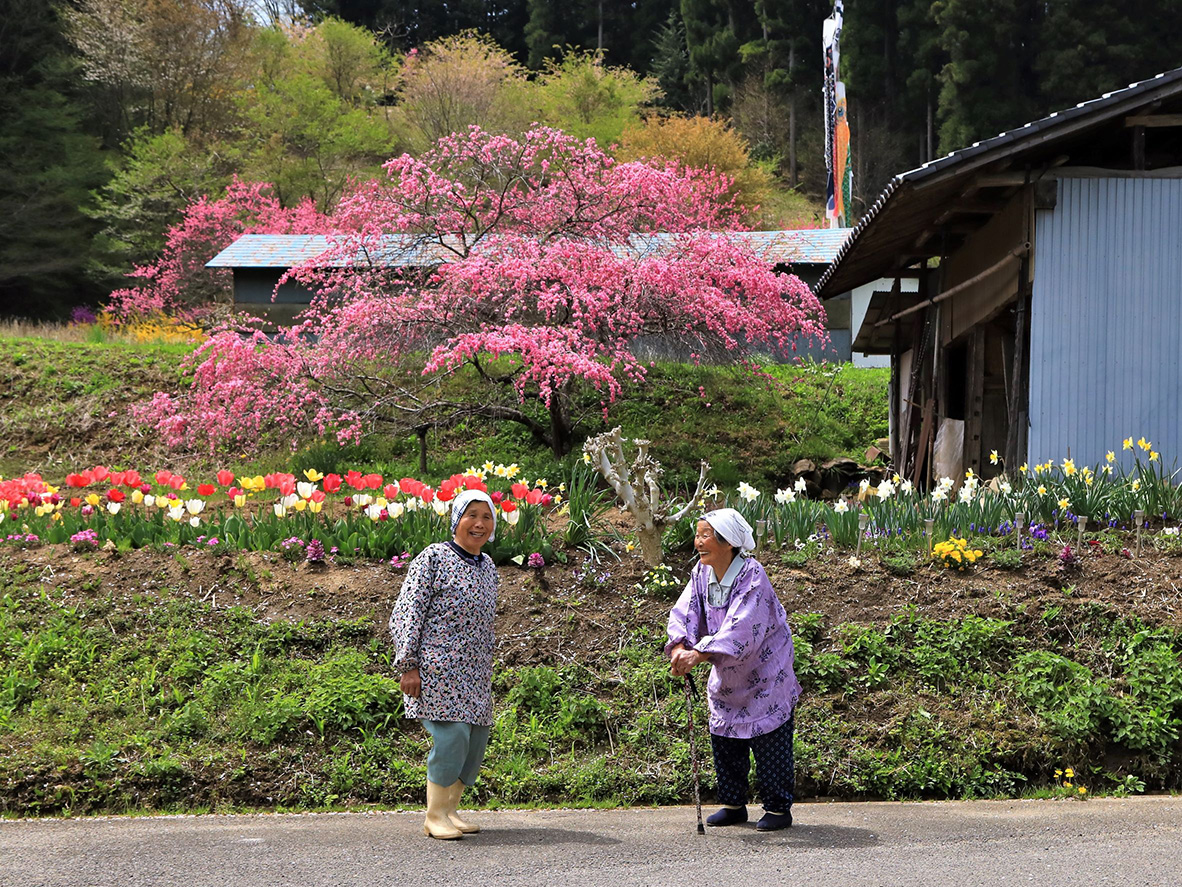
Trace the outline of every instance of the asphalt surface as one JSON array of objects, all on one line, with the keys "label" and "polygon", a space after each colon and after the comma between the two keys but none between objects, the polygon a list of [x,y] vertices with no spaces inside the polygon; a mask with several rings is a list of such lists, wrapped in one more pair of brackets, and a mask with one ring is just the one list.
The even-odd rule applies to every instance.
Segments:
[{"label": "asphalt surface", "polygon": [[818,885],[900,885],[1105,885],[1173,887],[1182,883],[1182,798],[1159,797],[1122,800],[979,802],[797,804],[793,829],[769,834],[756,833],[752,824],[696,833],[693,807],[612,811],[502,811],[471,814],[485,830],[458,841],[435,841],[421,836],[422,813],[148,817],[0,821],[0,884],[64,887],[214,887],[378,885],[611,885]]}]

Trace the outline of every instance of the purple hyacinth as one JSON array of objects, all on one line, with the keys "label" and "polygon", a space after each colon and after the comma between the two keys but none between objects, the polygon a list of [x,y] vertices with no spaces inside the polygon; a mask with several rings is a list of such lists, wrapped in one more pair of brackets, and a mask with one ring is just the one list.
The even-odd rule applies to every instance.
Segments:
[{"label": "purple hyacinth", "polygon": [[313,564],[322,564],[325,560],[325,550],[322,542],[317,539],[313,539],[306,545],[305,554],[307,562]]}]

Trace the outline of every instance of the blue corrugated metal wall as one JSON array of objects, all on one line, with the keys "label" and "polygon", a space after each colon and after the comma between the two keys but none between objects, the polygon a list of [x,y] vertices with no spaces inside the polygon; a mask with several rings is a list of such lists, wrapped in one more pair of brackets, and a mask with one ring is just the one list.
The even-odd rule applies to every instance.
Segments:
[{"label": "blue corrugated metal wall", "polygon": [[1028,453],[1031,462],[1065,458],[1068,451],[1078,464],[1095,464],[1110,448],[1120,454],[1122,438],[1146,436],[1163,455],[1165,465],[1182,464],[1182,179],[1065,178],[1060,180],[1056,209],[1037,213],[1031,329],[1030,427]]}]

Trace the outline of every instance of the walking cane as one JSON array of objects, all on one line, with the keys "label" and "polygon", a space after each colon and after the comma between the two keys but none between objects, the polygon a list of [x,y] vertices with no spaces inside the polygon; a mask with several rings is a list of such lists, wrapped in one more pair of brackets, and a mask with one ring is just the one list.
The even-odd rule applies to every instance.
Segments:
[{"label": "walking cane", "polygon": [[685,688],[687,708],[687,718],[694,792],[697,818],[697,834],[705,835],[705,830],[702,817],[702,809],[700,795],[700,782],[698,757],[696,751],[696,743],[693,718],[693,706],[694,700],[697,696],[697,689],[691,674],[686,673],[685,678]]}]

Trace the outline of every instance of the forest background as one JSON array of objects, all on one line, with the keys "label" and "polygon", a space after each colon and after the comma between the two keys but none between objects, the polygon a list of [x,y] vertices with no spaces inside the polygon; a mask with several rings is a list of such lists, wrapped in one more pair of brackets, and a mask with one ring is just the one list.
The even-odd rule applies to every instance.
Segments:
[{"label": "forest background", "polygon": [[[430,3],[370,0],[0,0],[0,314],[60,320],[78,305],[98,306],[132,268],[153,259],[185,206],[202,194],[218,194],[235,178],[270,182],[284,206],[308,197],[329,211],[351,178],[372,175],[389,156],[423,151],[436,137],[472,123],[512,133],[537,120],[613,146],[623,156],[673,156],[690,165],[715,165],[735,178],[739,200],[760,207],[751,223],[770,229],[818,225],[815,199],[824,189],[820,33],[830,0],[465,0]],[[890,177],[950,150],[1177,65],[1182,5],[1174,0],[846,0],[841,73],[850,94],[856,215],[863,211]]]}]

